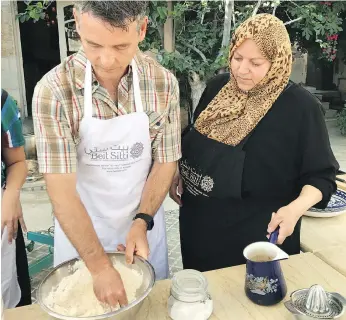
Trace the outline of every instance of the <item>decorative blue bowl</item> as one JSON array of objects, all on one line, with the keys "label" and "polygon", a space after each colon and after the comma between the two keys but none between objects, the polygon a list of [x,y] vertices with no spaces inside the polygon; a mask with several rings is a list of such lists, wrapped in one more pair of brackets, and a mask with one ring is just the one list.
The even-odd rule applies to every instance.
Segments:
[{"label": "decorative blue bowl", "polygon": [[346,192],[342,190],[338,189],[337,189],[336,193],[332,195],[331,199],[328,204],[326,208],[326,209],[309,208],[309,212],[324,213],[330,213],[335,212],[335,213],[339,212],[346,211]]}]

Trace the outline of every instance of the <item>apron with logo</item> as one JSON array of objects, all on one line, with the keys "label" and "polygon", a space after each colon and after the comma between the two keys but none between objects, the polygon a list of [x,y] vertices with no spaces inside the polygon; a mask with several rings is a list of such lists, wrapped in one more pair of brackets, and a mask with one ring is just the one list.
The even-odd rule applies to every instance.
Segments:
[{"label": "apron with logo", "polygon": [[[136,62],[132,60],[132,66],[134,95],[136,112],[106,120],[97,119],[92,117],[92,70],[90,62],[87,62],[84,91],[84,116],[80,125],[80,134],[81,140],[78,146],[77,190],[84,205],[92,221],[94,228],[101,243],[106,251],[116,251],[117,244],[126,244],[126,236],[129,231],[140,203],[142,192],[152,164],[151,140],[149,130],[149,119],[143,109],[140,93]],[[165,279],[168,275],[168,260],[166,232],[163,207],[161,206],[154,218],[155,227],[147,233],[150,252],[149,259],[155,270],[157,279]],[[67,260],[77,257],[77,252],[64,233],[56,219],[55,221],[54,258],[55,266]]]},{"label": "apron with logo", "polygon": [[[195,269],[203,272],[237,265],[246,263],[243,253],[243,249],[252,242],[261,241],[266,241],[267,228],[272,212],[276,212],[281,207],[288,204],[287,200],[291,195],[276,199],[249,198],[243,191],[243,177],[247,146],[252,136],[256,134],[255,129],[236,146],[228,145],[210,138],[197,131],[194,127],[186,128],[182,141],[182,157],[179,163],[180,172],[184,185],[184,191],[182,195],[182,206],[180,210],[179,223],[183,268],[188,269]],[[298,221],[295,233],[285,241],[282,248],[289,254],[299,253],[299,239],[300,221]]]}]

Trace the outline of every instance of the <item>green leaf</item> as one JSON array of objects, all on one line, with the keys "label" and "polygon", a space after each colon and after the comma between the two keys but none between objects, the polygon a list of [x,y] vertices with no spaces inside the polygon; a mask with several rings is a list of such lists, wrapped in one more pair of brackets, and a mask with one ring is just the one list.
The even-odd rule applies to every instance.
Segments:
[{"label": "green leaf", "polygon": [[302,35],[307,39],[305,40],[309,40],[312,34],[312,31],[308,28],[303,28],[302,33]]},{"label": "green leaf", "polygon": [[[160,19],[165,20],[167,16],[166,12],[167,11],[167,8],[161,7],[157,7],[157,11],[160,17]],[[166,9],[166,11],[164,10]]]},{"label": "green leaf", "polygon": [[26,17],[28,16],[24,15],[21,15],[19,19],[21,23],[24,23],[26,21]]},{"label": "green leaf", "polygon": [[29,17],[34,19],[35,17],[35,11],[29,11]]},{"label": "green leaf", "polygon": [[35,5],[39,8],[43,8],[43,6],[42,2],[39,2]]}]

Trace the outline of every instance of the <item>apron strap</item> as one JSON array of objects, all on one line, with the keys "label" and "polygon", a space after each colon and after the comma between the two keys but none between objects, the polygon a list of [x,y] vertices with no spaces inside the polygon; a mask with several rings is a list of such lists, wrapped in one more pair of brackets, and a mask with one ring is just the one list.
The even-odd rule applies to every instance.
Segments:
[{"label": "apron strap", "polygon": [[[91,118],[92,116],[92,68],[89,59],[87,62],[85,75],[84,92],[84,117],[88,117]],[[139,80],[137,69],[137,65],[134,58],[131,63],[132,68],[133,82],[134,97],[135,103],[135,108],[136,112],[142,112],[144,111],[140,93]]]},{"label": "apron strap", "polygon": [[134,92],[135,108],[136,112],[142,112],[144,111],[140,93],[139,80],[137,69],[137,64],[134,58],[131,63],[133,80],[133,88]]},{"label": "apron strap", "polygon": [[91,64],[89,60],[87,60],[86,70],[85,74],[84,91],[84,117],[92,118],[92,69]]}]

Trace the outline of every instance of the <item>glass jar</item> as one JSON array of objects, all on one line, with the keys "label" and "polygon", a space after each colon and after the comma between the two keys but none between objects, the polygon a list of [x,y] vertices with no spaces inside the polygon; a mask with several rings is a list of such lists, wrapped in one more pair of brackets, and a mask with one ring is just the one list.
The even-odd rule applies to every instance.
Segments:
[{"label": "glass jar", "polygon": [[168,313],[172,320],[206,320],[211,316],[213,309],[213,302],[208,292],[208,285],[207,280],[202,273],[195,270],[186,269],[176,273],[172,279],[171,294],[168,300]]}]

